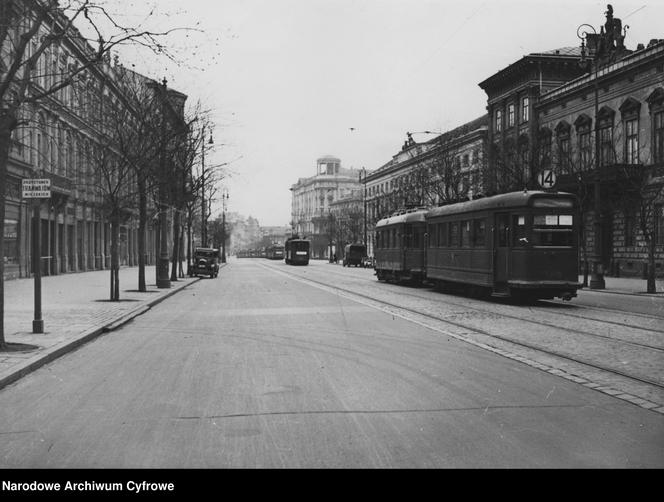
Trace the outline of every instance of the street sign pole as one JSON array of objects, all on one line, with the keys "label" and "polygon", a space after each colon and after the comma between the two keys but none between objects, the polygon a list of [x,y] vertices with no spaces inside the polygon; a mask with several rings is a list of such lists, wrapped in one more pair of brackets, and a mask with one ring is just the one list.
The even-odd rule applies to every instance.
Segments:
[{"label": "street sign pole", "polygon": [[51,182],[49,178],[44,178],[40,179],[22,179],[22,197],[25,199],[33,199],[33,255],[32,259],[34,275],[34,306],[33,333],[44,333],[44,322],[42,318],[42,312],[41,269],[41,223],[40,219],[41,203],[41,199],[47,199],[51,197]]},{"label": "street sign pole", "polygon": [[41,240],[40,213],[41,199],[35,198],[33,208],[33,257],[34,283],[34,310],[33,333],[44,333],[44,323],[42,317],[41,292]]}]

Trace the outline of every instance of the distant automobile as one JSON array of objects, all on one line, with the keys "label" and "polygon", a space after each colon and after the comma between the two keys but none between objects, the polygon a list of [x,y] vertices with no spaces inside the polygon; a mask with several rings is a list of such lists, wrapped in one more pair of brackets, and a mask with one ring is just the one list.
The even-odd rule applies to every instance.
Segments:
[{"label": "distant automobile", "polygon": [[347,244],[344,249],[344,253],[343,266],[347,267],[354,266],[363,266],[363,260],[366,255],[366,246],[362,244]]},{"label": "distant automobile", "polygon": [[197,276],[200,275],[206,275],[212,278],[218,277],[220,254],[218,248],[195,248],[194,253],[193,275]]}]

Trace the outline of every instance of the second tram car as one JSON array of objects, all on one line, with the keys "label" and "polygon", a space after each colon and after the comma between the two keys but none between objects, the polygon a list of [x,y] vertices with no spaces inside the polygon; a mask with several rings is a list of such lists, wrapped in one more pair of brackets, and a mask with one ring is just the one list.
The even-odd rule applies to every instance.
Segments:
[{"label": "second tram car", "polygon": [[280,260],[284,258],[284,246],[278,245],[273,245],[266,248],[266,258],[274,260]]},{"label": "second tram car", "polygon": [[285,263],[292,265],[308,265],[310,254],[310,241],[305,239],[295,238],[288,238],[285,243],[284,249]]},{"label": "second tram car", "polygon": [[453,285],[465,287],[475,293],[522,299],[550,299],[557,297],[568,300],[575,296],[582,285],[578,282],[579,263],[578,258],[579,225],[578,200],[573,194],[532,191],[510,193],[393,216],[379,221],[376,226],[376,275],[379,280],[410,280],[416,282],[426,281],[442,289]]},{"label": "second tram car", "polygon": [[406,281],[419,285],[425,277],[424,244],[424,239],[426,231],[426,210],[421,209],[396,214],[377,222],[375,230],[376,231],[375,260],[374,269],[379,280]]}]

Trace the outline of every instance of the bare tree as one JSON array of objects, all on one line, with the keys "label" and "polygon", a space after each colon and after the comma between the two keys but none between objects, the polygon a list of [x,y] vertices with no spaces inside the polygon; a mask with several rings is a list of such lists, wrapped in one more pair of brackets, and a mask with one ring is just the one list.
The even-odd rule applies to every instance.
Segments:
[{"label": "bare tree", "polygon": [[[173,58],[160,39],[169,32],[158,32],[123,26],[115,21],[102,4],[88,0],[70,0],[62,4],[56,0],[1,0],[0,5],[0,108],[0,256],[4,256],[4,224],[9,146],[15,131],[21,126],[26,106],[39,103],[50,97],[61,95],[67,88],[83,80],[93,68],[99,68],[108,62],[110,51],[120,44],[134,43],[153,50],[155,54]],[[80,52],[78,57],[67,64],[54,64],[53,54],[67,43],[74,45]],[[0,348],[6,347],[4,335],[4,263],[0,259]],[[94,47],[78,28],[95,35]],[[102,34],[102,26],[109,29],[108,33]]]}]

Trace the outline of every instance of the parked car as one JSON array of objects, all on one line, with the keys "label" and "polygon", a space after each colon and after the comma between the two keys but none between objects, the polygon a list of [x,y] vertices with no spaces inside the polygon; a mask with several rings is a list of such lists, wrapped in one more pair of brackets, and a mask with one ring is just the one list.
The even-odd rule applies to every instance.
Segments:
[{"label": "parked car", "polygon": [[219,269],[220,253],[218,248],[195,248],[194,253],[194,266],[193,275],[197,276],[200,275],[206,275],[212,278],[217,277]]},{"label": "parked car", "polygon": [[363,260],[366,255],[366,246],[362,244],[349,244],[345,246],[344,253],[343,266],[363,266]]}]

